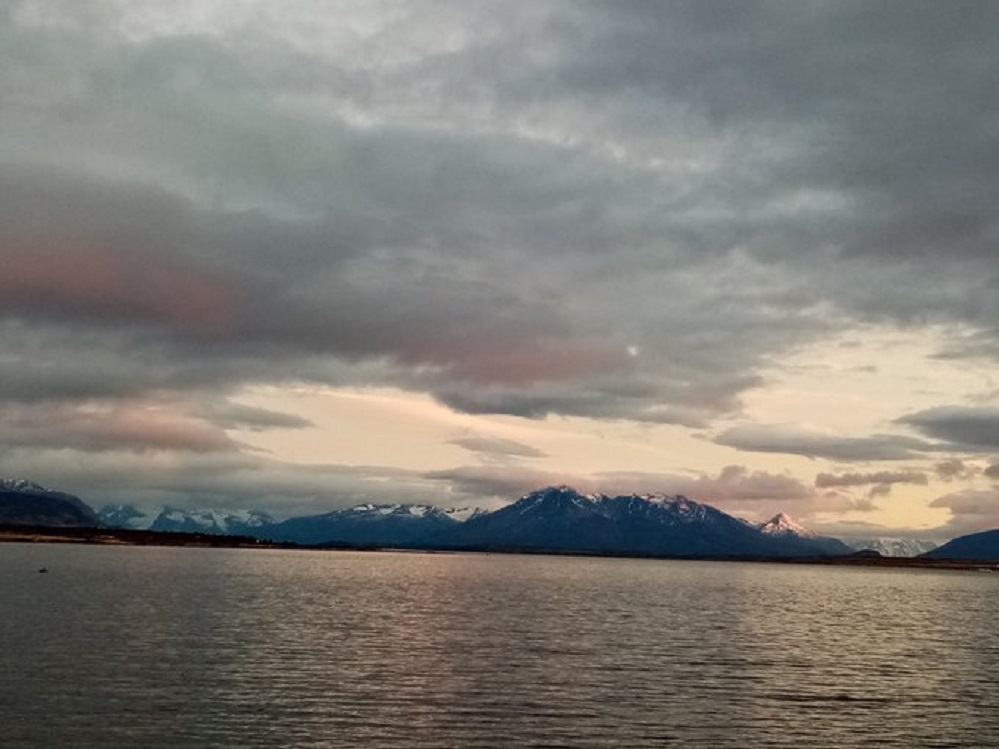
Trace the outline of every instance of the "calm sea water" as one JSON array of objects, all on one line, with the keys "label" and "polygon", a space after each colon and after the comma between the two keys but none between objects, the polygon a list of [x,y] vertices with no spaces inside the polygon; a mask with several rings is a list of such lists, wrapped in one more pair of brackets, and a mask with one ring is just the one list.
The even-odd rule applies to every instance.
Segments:
[{"label": "calm sea water", "polygon": [[8,749],[61,747],[635,747],[905,747],[999,747],[999,575],[740,564],[490,555],[253,551],[0,544],[0,745]]}]

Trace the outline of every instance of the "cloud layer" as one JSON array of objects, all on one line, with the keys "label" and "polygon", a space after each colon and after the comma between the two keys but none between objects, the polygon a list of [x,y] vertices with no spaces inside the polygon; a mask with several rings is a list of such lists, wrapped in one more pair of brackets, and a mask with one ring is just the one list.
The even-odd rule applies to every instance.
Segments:
[{"label": "cloud layer", "polygon": [[[718,446],[844,462],[920,460],[940,451],[996,453],[999,417],[991,406],[908,408],[882,433],[845,435],[789,424],[741,423],[746,396],[769,385],[786,353],[877,324],[910,331],[941,324],[960,331],[938,355],[988,368],[999,358],[997,102],[994,39],[999,10],[993,3],[825,2],[801,4],[519,2],[485,5],[440,1],[389,4],[300,2],[278,14],[264,3],[180,5],[166,12],[160,2],[14,1],[0,11],[0,422],[7,469],[19,449],[230,454],[257,460],[228,434],[233,428],[296,429],[307,425],[275,414],[234,413],[230,396],[249,386],[303,382],[336,387],[391,387],[426,394],[458,412],[534,418],[568,416],[705,429]],[[540,457],[543,450],[467,435],[455,443],[494,461]]]}]

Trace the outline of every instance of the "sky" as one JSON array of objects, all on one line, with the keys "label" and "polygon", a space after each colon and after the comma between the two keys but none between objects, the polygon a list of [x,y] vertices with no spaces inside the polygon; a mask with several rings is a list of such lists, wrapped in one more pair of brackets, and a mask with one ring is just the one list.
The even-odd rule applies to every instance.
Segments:
[{"label": "sky", "polygon": [[11,0],[0,5],[0,472],[78,494],[88,502],[263,509],[283,518],[372,501],[499,506],[534,488],[561,482],[591,492],[684,494],[752,521],[783,511],[816,529],[840,535],[909,535],[942,539],[999,524],[999,5],[986,1],[641,2],[306,0],[283,4],[251,0]]}]

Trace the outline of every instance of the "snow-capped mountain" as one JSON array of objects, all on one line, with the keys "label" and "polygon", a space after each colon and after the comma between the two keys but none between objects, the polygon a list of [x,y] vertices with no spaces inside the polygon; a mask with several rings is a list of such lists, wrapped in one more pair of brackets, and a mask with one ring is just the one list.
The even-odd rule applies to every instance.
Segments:
[{"label": "snow-capped mountain", "polygon": [[48,495],[57,493],[50,489],[28,480],[18,478],[2,477],[0,480],[0,491],[15,492],[26,494]]},{"label": "snow-capped mountain", "polygon": [[432,548],[501,548],[679,556],[806,556],[850,553],[850,548],[835,539],[820,537],[783,514],[757,526],[685,497],[656,494],[616,496],[582,494],[567,486],[553,486],[526,494],[517,501],[491,513],[475,507],[448,508],[415,504],[367,504],[277,522],[267,513],[257,510],[159,508],[149,513],[130,505],[108,505],[101,509],[99,518],[80,500],[23,480],[0,480],[0,497],[15,496],[37,510],[41,501],[59,501],[85,516],[72,518],[21,514],[35,524],[84,524],[147,530],[254,536],[261,539],[316,545],[329,543]]},{"label": "snow-capped mountain", "polygon": [[63,527],[91,527],[99,524],[97,516],[93,509],[79,498],[73,495],[52,490],[30,481],[13,478],[0,478],[0,524]]},{"label": "snow-capped mountain", "polygon": [[419,543],[478,516],[484,511],[477,508],[443,508],[427,505],[399,504],[373,504],[369,503],[317,515],[291,518],[282,522],[253,529],[252,535],[274,541],[286,541],[303,544],[346,543],[384,545],[401,545]]},{"label": "snow-capped mountain", "polygon": [[879,538],[857,539],[848,538],[843,540],[850,548],[856,551],[869,550],[876,551],[885,557],[914,557],[936,549],[940,544],[934,541],[906,538],[895,538],[881,537]]},{"label": "snow-capped mountain", "polygon": [[851,553],[853,549],[838,539],[821,535],[814,531],[803,526],[786,513],[781,512],[766,522],[757,526],[761,533],[772,538],[781,540],[791,553],[804,555],[811,554],[840,555]]},{"label": "snow-capped mountain", "polygon": [[271,524],[275,521],[272,516],[262,511],[256,510],[209,509],[185,510],[171,507],[163,507],[149,528],[155,531],[194,532],[229,535],[248,535],[260,528]]},{"label": "snow-capped mountain", "polygon": [[108,505],[101,506],[97,512],[102,526],[109,528],[123,528],[147,530],[153,521],[147,514],[131,505]]},{"label": "snow-capped mountain", "polygon": [[760,531],[767,535],[774,536],[793,536],[803,538],[813,538],[818,536],[818,534],[806,528],[798,523],[786,513],[781,512],[766,522],[759,525]]},{"label": "snow-capped mountain", "polygon": [[449,535],[447,542],[457,545],[671,555],[684,556],[779,556],[837,554],[848,553],[849,549],[833,539],[792,535],[768,534],[715,508],[681,496],[651,495],[608,496],[604,495],[583,495],[566,486],[556,486],[529,493],[513,504],[469,521]]},{"label": "snow-capped mountain", "polygon": [[254,510],[212,509],[187,509],[165,506],[148,513],[130,505],[106,505],[98,512],[102,524],[108,527],[169,532],[189,532],[222,535],[248,535],[257,529],[274,523],[274,518],[266,512]]}]

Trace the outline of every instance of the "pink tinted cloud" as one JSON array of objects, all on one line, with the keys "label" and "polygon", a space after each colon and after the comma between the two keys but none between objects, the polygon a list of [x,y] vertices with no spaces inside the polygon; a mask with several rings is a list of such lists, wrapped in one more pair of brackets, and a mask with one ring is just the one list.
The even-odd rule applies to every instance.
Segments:
[{"label": "pink tinted cloud", "polygon": [[128,322],[136,320],[204,332],[216,332],[231,327],[238,310],[238,295],[231,285],[209,275],[168,261],[131,251],[50,242],[43,245],[0,248],[0,308],[19,312]]},{"label": "pink tinted cloud", "polygon": [[175,451],[200,453],[233,451],[237,447],[224,430],[203,420],[179,412],[157,403],[129,402],[100,402],[90,401],[9,407],[0,416],[6,432],[0,438],[0,444],[78,450],[89,452],[123,450],[132,452]]}]

